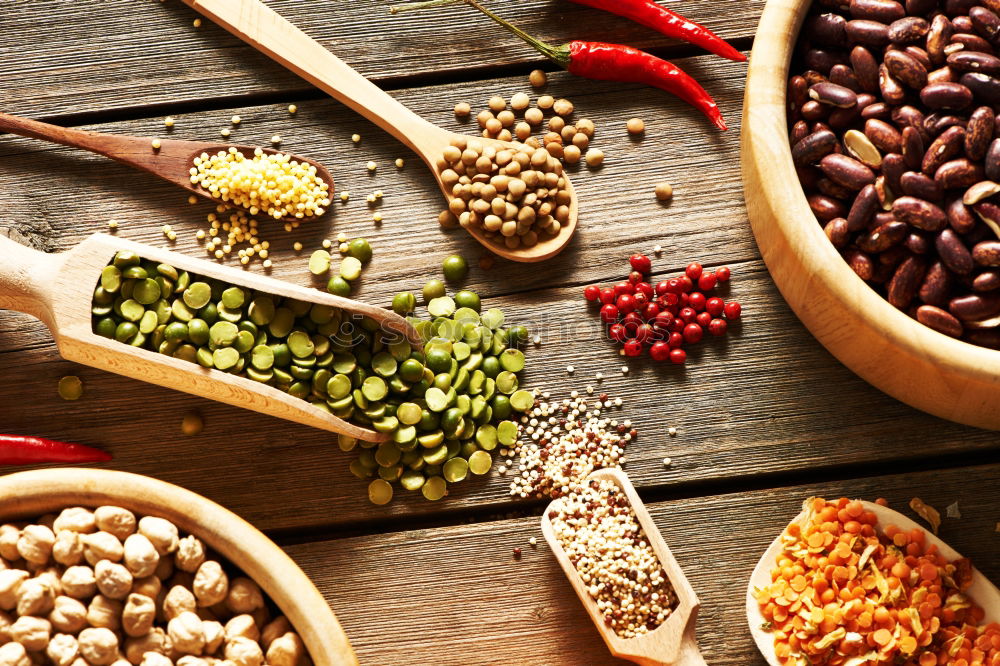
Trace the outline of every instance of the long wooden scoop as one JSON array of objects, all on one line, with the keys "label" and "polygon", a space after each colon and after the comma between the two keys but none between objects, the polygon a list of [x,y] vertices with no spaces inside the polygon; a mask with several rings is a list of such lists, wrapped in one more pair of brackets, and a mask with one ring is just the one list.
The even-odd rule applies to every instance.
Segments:
[{"label": "long wooden scoop", "polygon": [[[376,124],[417,153],[429,167],[446,199],[452,199],[452,194],[442,181],[437,165],[443,152],[453,138],[469,138],[431,124],[397,101],[288,21],[258,0],[183,0],[186,4]],[[566,246],[575,232],[578,214],[577,198],[567,176],[567,185],[571,198],[569,218],[556,236],[530,247],[521,247],[511,250],[486,238],[481,229],[473,227],[466,228],[481,244],[500,256],[519,262],[539,262],[554,256]],[[511,143],[482,139],[498,147],[514,147]]]},{"label": "long wooden scoop", "polygon": [[678,598],[678,605],[665,622],[652,631],[634,638],[625,639],[618,636],[604,621],[603,616],[574,565],[567,556],[554,532],[548,513],[560,506],[562,500],[557,499],[550,503],[543,514],[541,526],[544,537],[602,637],[613,655],[646,666],[705,666],[706,662],[699,651],[695,636],[695,626],[700,603],[693,589],[669,549],[626,474],[619,469],[601,469],[591,473],[586,480],[607,480],[616,484],[624,491],[641,527],[657,556]]},{"label": "long wooden scoop", "polygon": [[[160,139],[160,149],[153,150],[152,138],[117,135],[70,129],[0,112],[0,131],[52,142],[93,152],[155,175],[179,186],[191,193],[218,203],[222,201],[200,185],[191,184],[189,171],[193,166],[194,159],[203,153],[211,155],[234,148],[248,158],[254,157],[255,146],[228,144],[209,142]],[[317,167],[317,176],[328,185],[331,198],[334,190],[334,181],[327,169],[317,161],[296,155],[290,155],[291,159]],[[279,154],[285,151],[261,148],[266,154]],[[295,220],[302,222],[312,220],[317,216],[306,216]],[[231,201],[227,205],[236,206]]]},{"label": "long wooden scoop", "polygon": [[[771,666],[781,666],[785,662],[776,656],[773,635],[765,629],[766,623],[754,594],[754,590],[766,587],[772,584],[771,571],[776,565],[777,558],[783,550],[782,538],[784,529],[765,552],[752,573],[746,593],[746,612],[750,630],[758,649]],[[875,529],[882,530],[889,525],[894,525],[905,531],[919,529],[924,530],[926,542],[935,545],[944,556],[950,560],[960,559],[961,555],[935,535],[903,514],[878,504],[862,500],[865,509],[874,512],[879,519]],[[974,568],[972,575],[972,583],[966,592],[985,612],[984,624],[1000,621],[1000,590]],[[807,516],[805,509],[791,521],[804,523]]]},{"label": "long wooden scoop", "polygon": [[374,319],[384,328],[404,335],[415,345],[421,345],[419,335],[402,317],[377,307],[162,249],[96,233],[65,253],[47,254],[27,248],[0,235],[0,309],[11,309],[31,315],[43,321],[52,333],[62,356],[67,360],[322,429],[370,441],[383,441],[387,435],[353,425],[278,389],[252,380],[98,336],[92,331],[91,302],[102,270],[119,250],[129,250],[146,259],[192,273],[266,293],[330,306]]}]

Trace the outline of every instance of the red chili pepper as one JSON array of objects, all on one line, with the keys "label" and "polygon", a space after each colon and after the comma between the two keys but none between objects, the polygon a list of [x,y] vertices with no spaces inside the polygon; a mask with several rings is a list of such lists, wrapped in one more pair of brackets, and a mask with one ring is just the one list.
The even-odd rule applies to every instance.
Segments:
[{"label": "red chili pepper", "polygon": [[111,460],[111,455],[103,451],[82,445],[29,436],[0,434],[0,465],[19,465],[54,462],[70,462],[75,463],[102,462]]},{"label": "red chili pepper", "polygon": [[708,29],[650,0],[570,0],[576,3],[613,13],[656,30],[669,37],[685,40],[719,56],[741,62],[746,60],[746,56],[741,53]]},{"label": "red chili pepper", "polygon": [[572,73],[586,78],[646,84],[674,94],[700,111],[722,130],[727,129],[718,106],[710,95],[692,78],[673,64],[630,46],[597,42],[573,41],[566,45],[555,47],[532,36],[485,8],[476,0],[463,0],[468,4],[482,12],[532,46],[541,53]]}]

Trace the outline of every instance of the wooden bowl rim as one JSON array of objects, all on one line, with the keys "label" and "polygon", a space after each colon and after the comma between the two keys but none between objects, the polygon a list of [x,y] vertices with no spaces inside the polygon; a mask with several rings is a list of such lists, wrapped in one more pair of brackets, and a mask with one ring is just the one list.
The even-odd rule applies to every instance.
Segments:
[{"label": "wooden bowl rim", "polygon": [[[828,291],[831,296],[876,333],[881,343],[899,348],[945,371],[958,373],[971,380],[994,386],[1000,385],[1000,351],[978,346],[947,336],[919,323],[891,305],[856,275],[829,241],[809,207],[795,171],[788,138],[786,97],[788,72],[799,29],[807,13],[811,0],[768,0],[762,15],[750,60],[744,100],[741,153],[745,185],[749,169],[755,170],[766,185],[754,191],[745,188],[745,198],[760,197],[773,210],[783,211],[765,223],[778,226],[782,235],[789,239],[789,231],[806,234],[809,243],[788,243],[788,249],[802,265],[815,267],[814,274],[800,277]],[[836,349],[814,330],[814,326],[800,310],[800,304],[788,298],[783,282],[771,275],[799,318],[831,353],[841,358]],[[781,146],[781,160],[766,160],[752,149],[754,145]],[[879,388],[910,404],[912,400],[887,390],[880,381],[844,362],[854,371]],[[751,216],[753,230],[765,262],[768,255],[757,228]],[[792,34],[796,38],[786,42],[780,35]],[[969,419],[961,419],[965,423],[986,427]],[[945,413],[934,412],[945,418],[957,419]],[[934,411],[927,406],[919,406],[928,411]]]},{"label": "wooden bowl rim", "polygon": [[322,666],[358,663],[350,644],[333,611],[315,586],[293,560],[279,547],[261,532],[231,511],[212,501],[182,487],[141,475],[111,470],[84,468],[51,468],[14,473],[0,477],[0,519],[5,521],[37,516],[71,506],[95,507],[110,503],[140,514],[163,517],[174,523],[183,531],[195,535],[254,580],[286,616],[305,644],[315,664]]}]

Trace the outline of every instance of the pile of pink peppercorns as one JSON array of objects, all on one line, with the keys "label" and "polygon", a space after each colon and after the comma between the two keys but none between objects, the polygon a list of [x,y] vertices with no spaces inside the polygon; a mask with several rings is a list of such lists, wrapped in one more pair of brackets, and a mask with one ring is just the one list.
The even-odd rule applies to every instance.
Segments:
[{"label": "pile of pink peppercorns", "polygon": [[608,327],[608,334],[611,339],[623,345],[625,356],[639,357],[647,345],[653,360],[684,364],[687,358],[683,345],[698,343],[706,331],[713,336],[722,336],[727,332],[729,323],[741,317],[741,305],[734,301],[725,302],[720,296],[706,296],[720,283],[729,282],[731,275],[730,268],[722,267],[712,272],[707,271],[698,263],[689,264],[683,276],[661,281],[654,286],[647,281],[652,268],[650,258],[639,253],[629,258],[632,270],[627,280],[611,287],[587,286],[583,293],[587,301],[601,305],[600,318]]}]

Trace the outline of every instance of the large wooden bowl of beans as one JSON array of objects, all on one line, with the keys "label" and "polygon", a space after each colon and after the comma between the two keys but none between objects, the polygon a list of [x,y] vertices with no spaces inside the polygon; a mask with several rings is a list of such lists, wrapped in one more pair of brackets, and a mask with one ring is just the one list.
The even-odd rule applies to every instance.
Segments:
[{"label": "large wooden bowl of beans", "polygon": [[769,0],[764,9],[750,63],[744,107],[741,159],[749,217],[760,251],[781,293],[809,330],[835,357],[874,386],[908,404],[938,416],[977,427],[1000,429],[1000,220],[1000,137],[994,105],[1000,105],[1000,1],[990,0]]},{"label": "large wooden bowl of beans", "polygon": [[[94,469],[58,468],[17,473],[0,477],[0,550],[5,578],[0,583],[4,636],[15,638],[1,647],[0,662],[21,664],[36,658],[60,663],[77,651],[90,663],[103,664],[122,659],[151,666],[169,663],[206,664],[222,656],[233,663],[246,665],[281,664],[329,666],[358,663],[347,638],[326,601],[298,566],[272,541],[230,511],[188,490],[140,475]],[[143,612],[154,627],[140,628]],[[45,594],[55,597],[42,608]],[[26,591],[31,584],[40,590],[37,594]],[[22,568],[23,581],[12,576]]]}]

